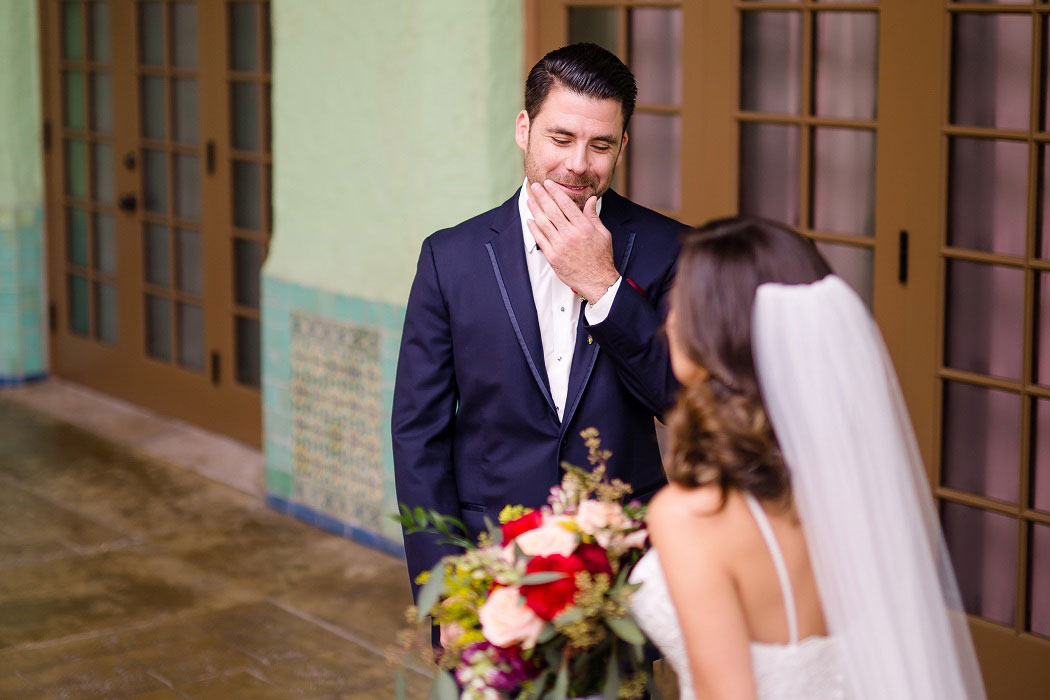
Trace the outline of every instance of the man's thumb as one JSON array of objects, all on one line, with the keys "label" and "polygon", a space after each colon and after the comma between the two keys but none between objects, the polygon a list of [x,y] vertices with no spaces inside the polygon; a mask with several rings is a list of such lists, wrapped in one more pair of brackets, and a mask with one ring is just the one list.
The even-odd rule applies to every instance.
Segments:
[{"label": "man's thumb", "polygon": [[599,218],[596,206],[597,202],[597,196],[592,196],[585,202],[584,213],[587,217],[596,219]]}]

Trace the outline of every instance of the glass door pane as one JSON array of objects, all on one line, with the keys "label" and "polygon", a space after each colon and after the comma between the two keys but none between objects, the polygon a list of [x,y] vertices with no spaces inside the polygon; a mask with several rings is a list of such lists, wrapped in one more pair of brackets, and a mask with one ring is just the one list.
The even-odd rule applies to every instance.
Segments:
[{"label": "glass door pane", "polygon": [[67,328],[71,333],[107,346],[115,346],[119,338],[117,299],[117,240],[113,232],[116,167],[113,151],[113,116],[112,73],[110,64],[109,3],[105,0],[91,2],[64,1],[61,6],[63,40],[61,74],[62,119],[60,124],[66,201],[61,225],[65,226],[67,284],[66,289]]},{"label": "glass door pane", "polygon": [[196,2],[141,2],[138,13],[141,159],[144,202],[141,223],[144,238],[143,285],[149,286],[143,304],[144,349],[150,357],[201,374],[205,369],[206,341],[203,290],[203,258],[198,247],[202,232],[202,153],[198,66],[198,10]]},{"label": "glass door pane", "polygon": [[1045,572],[1036,557],[1047,547],[1036,511],[1046,507],[1045,450],[1046,400],[1035,386],[1042,380],[1041,337],[1050,326],[1043,318],[1041,299],[1046,265],[1039,261],[1040,208],[1029,203],[1038,203],[1046,185],[1041,179],[1043,143],[1049,135],[1033,117],[1032,97],[1045,82],[1045,62],[1036,60],[1034,30],[1043,20],[1034,7],[978,12],[949,6],[951,89],[945,131],[948,146],[942,292],[941,437],[938,489],[946,535],[967,611],[1019,635],[1045,633]]},{"label": "glass door pane", "polygon": [[874,305],[875,187],[877,168],[877,100],[878,52],[880,15],[878,11],[828,11],[812,5],[793,9],[762,9],[759,3],[740,12],[739,161],[738,209],[740,213],[770,218],[800,228],[815,241],[834,271],[852,286],[870,307]]},{"label": "glass door pane", "polygon": [[270,189],[272,166],[269,143],[270,113],[269,109],[270,79],[267,51],[259,49],[269,45],[269,3],[253,1],[228,3],[228,40],[233,48],[229,58],[230,79],[227,88],[231,114],[230,125],[232,186],[231,211],[232,236],[229,242],[232,264],[227,283],[233,291],[234,313],[228,318],[234,329],[234,378],[240,385],[255,389],[261,384],[260,274],[271,230]]},{"label": "glass door pane", "polygon": [[639,203],[675,216],[682,206],[681,177],[682,127],[682,10],[677,7],[630,7],[623,1],[603,7],[567,5],[568,43],[589,42],[597,44],[616,54],[629,66],[636,77],[638,92],[634,114],[628,127],[629,141],[622,166],[614,176],[613,188]]}]

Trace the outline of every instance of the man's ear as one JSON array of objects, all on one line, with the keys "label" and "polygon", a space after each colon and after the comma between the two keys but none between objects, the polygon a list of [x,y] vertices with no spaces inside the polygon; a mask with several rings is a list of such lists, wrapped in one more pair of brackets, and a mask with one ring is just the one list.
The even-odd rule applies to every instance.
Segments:
[{"label": "man's ear", "polygon": [[517,144],[522,151],[527,151],[529,136],[530,120],[527,112],[523,109],[517,116],[515,124],[515,140]]},{"label": "man's ear", "polygon": [[620,166],[624,157],[624,153],[629,139],[628,134],[625,130],[623,133],[620,150],[617,156],[616,165]]}]

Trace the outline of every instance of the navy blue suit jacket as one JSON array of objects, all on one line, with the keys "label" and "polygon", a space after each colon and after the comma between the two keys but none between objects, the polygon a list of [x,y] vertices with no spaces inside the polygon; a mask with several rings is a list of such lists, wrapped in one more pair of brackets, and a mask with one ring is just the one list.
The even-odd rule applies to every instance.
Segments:
[{"label": "navy blue suit jacket", "polygon": [[[474,535],[484,530],[485,515],[495,522],[504,504],[544,505],[550,488],[561,481],[561,461],[587,467],[587,451],[578,432],[592,426],[600,430],[603,446],[613,452],[608,473],[633,485],[636,497],[646,500],[666,482],[653,423],[672,405],[678,386],[671,372],[666,341],[659,329],[665,316],[683,225],[609,191],[604,195],[600,217],[611,233],[615,265],[624,278],[630,278],[645,294],[623,280],[606,320],[592,327],[581,310],[563,420],[559,421],[548,384],[538,322],[525,255],[516,194],[499,207],[425,239],[407,307],[393,399],[392,430],[396,488],[399,501],[461,518]],[[416,534],[405,537],[407,563],[415,592],[414,578],[454,548],[437,545],[431,536]]]}]

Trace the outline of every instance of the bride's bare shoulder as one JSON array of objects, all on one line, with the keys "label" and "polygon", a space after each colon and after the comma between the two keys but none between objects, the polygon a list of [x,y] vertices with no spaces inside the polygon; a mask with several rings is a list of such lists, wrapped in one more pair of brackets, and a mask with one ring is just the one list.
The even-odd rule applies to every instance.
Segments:
[{"label": "bride's bare shoulder", "polygon": [[690,488],[672,483],[660,491],[650,503],[647,519],[651,543],[666,556],[673,557],[675,561],[704,562],[708,565],[723,560],[727,543],[735,539],[734,532],[740,529],[736,523],[736,501],[739,497],[731,491],[727,493],[717,486],[705,486]]},{"label": "bride's bare shoulder", "polygon": [[726,494],[717,485],[708,485],[690,488],[672,482],[656,494],[649,505],[648,520],[650,528],[660,528],[664,526],[680,527],[690,522],[702,521],[711,526],[726,516]]}]

